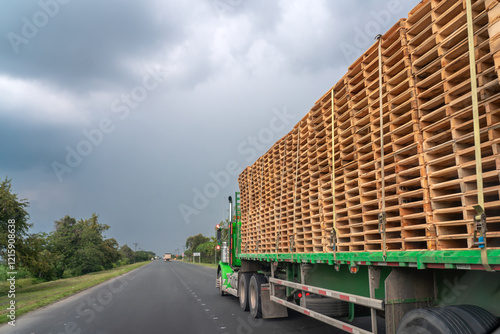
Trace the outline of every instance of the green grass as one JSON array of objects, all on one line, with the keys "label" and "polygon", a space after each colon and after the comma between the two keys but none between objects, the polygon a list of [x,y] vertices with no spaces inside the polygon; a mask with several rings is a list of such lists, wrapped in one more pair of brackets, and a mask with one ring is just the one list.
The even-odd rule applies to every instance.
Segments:
[{"label": "green grass", "polygon": [[193,264],[205,266],[213,268],[217,268],[217,264],[205,263],[201,262],[201,263],[196,262],[195,260],[194,264],[193,262],[183,261],[184,262]]},{"label": "green grass", "polygon": [[[15,304],[16,306],[16,319],[21,315],[50,304],[89,288],[115,277],[150,263],[150,261],[138,263],[115,268],[108,270],[76,277],[57,280],[48,282],[40,283],[32,279],[22,279],[16,280]],[[11,300],[8,296],[9,285],[7,281],[0,283],[0,324],[10,321],[7,317],[7,308]]]}]

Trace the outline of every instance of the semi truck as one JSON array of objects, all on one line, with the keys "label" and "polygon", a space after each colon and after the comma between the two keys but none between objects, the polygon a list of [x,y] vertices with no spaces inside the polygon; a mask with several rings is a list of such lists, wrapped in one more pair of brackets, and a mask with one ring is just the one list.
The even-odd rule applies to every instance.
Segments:
[{"label": "semi truck", "polygon": [[[385,333],[499,333],[500,301],[500,84],[500,3],[494,0],[424,0],[385,33],[377,36],[374,44],[349,67],[346,74],[321,97],[294,128],[238,176],[239,191],[230,200],[229,226],[219,225],[215,228],[222,255],[217,269],[216,286],[220,294],[238,296],[241,308],[256,318],[286,317],[290,309],[351,333],[377,333],[377,324],[385,324]],[[370,317],[369,328],[353,324],[353,320],[363,316]]]},{"label": "semi truck", "polygon": [[172,258],[172,254],[170,253],[165,253],[164,256],[164,261],[167,262],[167,261],[170,262]]}]

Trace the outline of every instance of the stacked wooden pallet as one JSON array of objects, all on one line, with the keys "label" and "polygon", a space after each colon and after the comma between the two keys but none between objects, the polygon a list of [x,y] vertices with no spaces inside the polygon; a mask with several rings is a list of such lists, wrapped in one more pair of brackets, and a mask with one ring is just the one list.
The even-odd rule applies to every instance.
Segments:
[{"label": "stacked wooden pallet", "polygon": [[[246,168],[239,177],[242,211],[242,249],[246,252],[331,252],[334,248],[338,251],[381,251],[385,244],[387,250],[465,249],[474,247],[473,232],[474,206],[477,202],[477,187],[466,9],[465,2],[452,0],[422,2],[410,12],[408,18],[399,21],[350,66],[347,73],[333,88],[317,101],[309,113],[253,165]],[[472,5],[479,106],[480,133],[485,202],[488,231],[486,235],[489,247],[500,247],[500,87],[498,79],[500,68],[500,5],[494,0],[476,0]],[[386,218],[385,241],[379,230],[378,216],[385,208]]]},{"label": "stacked wooden pallet", "polygon": [[[437,245],[438,249],[473,248],[473,219],[475,212],[473,205],[477,204],[477,181],[474,148],[472,102],[467,31],[467,21],[464,3],[450,0],[431,3],[430,18],[426,19],[432,30],[432,35],[422,42],[410,41],[410,49],[417,90],[423,140],[424,160],[427,166],[430,195],[432,206],[433,226],[436,230]],[[499,215],[488,208],[489,203],[497,201],[499,179],[495,156],[491,148],[492,144],[488,135],[488,129],[491,124],[487,123],[486,107],[500,91],[489,44],[490,40],[488,31],[489,21],[484,1],[475,1],[472,6],[474,27],[474,45],[475,49],[481,134],[484,180],[486,188],[485,197],[488,221]],[[420,21],[408,19],[409,32]],[[490,191],[497,192],[496,196],[489,196]]]}]

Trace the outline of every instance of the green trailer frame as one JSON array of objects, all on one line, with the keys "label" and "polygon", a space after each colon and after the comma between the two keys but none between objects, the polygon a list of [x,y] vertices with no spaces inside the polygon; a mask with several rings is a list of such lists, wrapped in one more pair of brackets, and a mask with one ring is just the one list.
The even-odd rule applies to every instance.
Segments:
[{"label": "green trailer frame", "polygon": [[[453,250],[431,251],[400,251],[388,252],[385,260],[382,252],[351,252],[325,253],[263,253],[259,254],[245,253],[239,253],[237,257],[241,260],[250,260],[301,263],[315,263],[320,264],[357,266],[361,265],[372,266],[413,267],[420,269],[453,269],[476,270],[485,270],[481,260],[481,250]],[[500,250],[488,250],[488,261],[493,270],[500,270]]]},{"label": "green trailer frame", "polygon": [[[340,298],[349,302],[349,314],[346,321],[352,321],[359,310],[355,306],[361,299],[372,302],[381,302],[386,316],[386,328],[388,333],[395,332],[397,325],[403,314],[412,309],[426,307],[470,304],[479,306],[500,318],[500,249],[487,249],[487,259],[491,272],[484,265],[484,255],[480,249],[399,251],[351,252],[307,253],[242,253],[240,197],[238,191],[235,195],[235,210],[229,225],[230,231],[228,238],[228,263],[219,262],[217,286],[236,296],[239,292],[231,284],[228,278],[235,274],[247,272],[257,272],[268,275],[272,301],[304,313],[310,316],[311,311],[272,294],[278,286],[286,287],[286,298],[290,298],[302,287],[311,291],[328,291]],[[344,322],[328,319],[321,319],[322,315],[317,313],[313,316],[338,328],[360,330]],[[371,309],[372,329],[375,324],[375,309]],[[276,273],[281,269],[281,277]]]}]

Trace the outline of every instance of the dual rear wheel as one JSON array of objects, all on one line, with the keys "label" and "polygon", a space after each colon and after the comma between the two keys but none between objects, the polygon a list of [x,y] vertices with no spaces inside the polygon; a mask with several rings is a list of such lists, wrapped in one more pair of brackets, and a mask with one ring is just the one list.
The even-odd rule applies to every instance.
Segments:
[{"label": "dual rear wheel", "polygon": [[267,283],[267,280],[264,275],[259,274],[255,273],[241,273],[239,279],[239,296],[240,308],[244,311],[250,311],[252,318],[258,318],[262,316],[262,308],[261,289],[261,285]]}]

